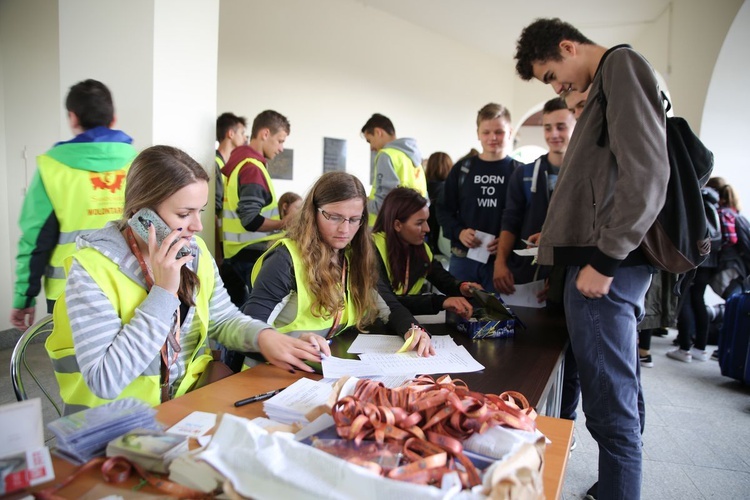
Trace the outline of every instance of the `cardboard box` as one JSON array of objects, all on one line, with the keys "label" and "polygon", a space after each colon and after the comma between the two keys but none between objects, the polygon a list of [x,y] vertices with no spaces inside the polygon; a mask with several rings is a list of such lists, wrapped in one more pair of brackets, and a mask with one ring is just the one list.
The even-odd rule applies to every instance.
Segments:
[{"label": "cardboard box", "polygon": [[517,327],[526,328],[520,320],[502,300],[498,294],[493,294],[477,289],[472,290],[475,301],[480,306],[475,308],[472,317],[468,320],[450,312],[446,312],[446,322],[455,325],[458,330],[473,339],[494,338],[508,338],[514,336]]}]

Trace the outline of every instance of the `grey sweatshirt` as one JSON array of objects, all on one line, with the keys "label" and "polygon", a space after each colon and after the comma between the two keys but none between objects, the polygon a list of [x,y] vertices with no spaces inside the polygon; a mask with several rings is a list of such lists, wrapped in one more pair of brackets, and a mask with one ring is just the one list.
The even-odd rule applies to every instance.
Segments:
[{"label": "grey sweatshirt", "polygon": [[[402,184],[402,180],[397,175],[390,158],[387,154],[378,154],[376,157],[375,170],[375,177],[373,189],[375,189],[374,198],[368,201],[368,211],[372,214],[377,214],[386,195],[394,188]],[[411,160],[415,168],[421,166],[422,159],[422,155],[419,150],[415,139],[411,138],[399,138],[387,144],[383,149],[396,149],[406,154]]]},{"label": "grey sweatshirt", "polygon": [[[170,330],[174,328],[174,316],[180,304],[179,299],[159,286],[154,286],[128,323],[123,324],[112,302],[115,298],[109,298],[80,263],[74,259],[66,282],[65,298],[75,347],[77,363],[86,382],[94,394],[105,399],[114,399],[137,377],[157,367],[161,349]],[[260,331],[271,326],[243,314],[230,301],[211,255],[201,255],[197,244],[192,241],[193,254],[198,257],[187,265],[195,272],[199,259],[212,259],[215,284],[210,296],[209,309],[208,336],[230,348],[242,351],[258,351],[257,336]],[[77,248],[92,247],[120,266],[122,273],[145,289],[146,284],[139,264],[114,222],[104,228],[77,239]],[[186,373],[186,364],[192,356],[200,339],[199,322],[193,323],[195,308],[191,306],[181,326],[180,344],[182,349],[177,359],[170,367],[170,384],[174,391]],[[170,347],[168,359],[172,360],[172,351]]]}]

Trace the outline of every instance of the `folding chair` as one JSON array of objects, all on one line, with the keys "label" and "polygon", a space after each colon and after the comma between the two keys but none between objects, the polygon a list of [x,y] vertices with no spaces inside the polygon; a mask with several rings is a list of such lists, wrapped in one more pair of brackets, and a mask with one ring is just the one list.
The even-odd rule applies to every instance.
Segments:
[{"label": "folding chair", "polygon": [[21,366],[23,366],[39,388],[55,409],[59,416],[63,414],[54,399],[44,387],[27,362],[26,355],[26,349],[33,340],[41,335],[51,333],[53,328],[53,319],[52,315],[48,315],[36,322],[26,330],[18,341],[13,351],[10,363],[10,373],[14,391],[18,401],[29,399],[23,382]]}]

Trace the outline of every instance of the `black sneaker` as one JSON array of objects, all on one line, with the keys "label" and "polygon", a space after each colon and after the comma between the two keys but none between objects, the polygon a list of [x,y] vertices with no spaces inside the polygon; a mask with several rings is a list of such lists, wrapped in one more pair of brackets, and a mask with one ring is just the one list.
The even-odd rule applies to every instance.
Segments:
[{"label": "black sneaker", "polygon": [[598,493],[598,481],[592,485],[587,492],[585,498],[584,496],[584,500],[596,500]]},{"label": "black sneaker", "polygon": [[715,349],[712,354],[711,357],[712,360],[714,360],[718,361],[719,359],[719,353],[718,349]]},{"label": "black sneaker", "polygon": [[641,366],[644,367],[652,368],[654,366],[652,358],[653,357],[649,354],[644,356],[639,356]]}]

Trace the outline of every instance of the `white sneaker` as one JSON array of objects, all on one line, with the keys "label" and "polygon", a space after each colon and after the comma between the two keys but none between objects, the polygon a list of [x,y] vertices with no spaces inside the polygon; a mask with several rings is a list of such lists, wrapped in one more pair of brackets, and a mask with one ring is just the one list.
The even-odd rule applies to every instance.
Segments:
[{"label": "white sneaker", "polygon": [[694,360],[700,361],[704,362],[709,360],[710,355],[705,350],[701,351],[694,347],[693,346],[690,350],[690,354]]},{"label": "white sneaker", "polygon": [[686,351],[678,348],[674,350],[666,352],[666,355],[671,358],[676,360],[688,363],[692,362],[692,356],[690,351]]}]

